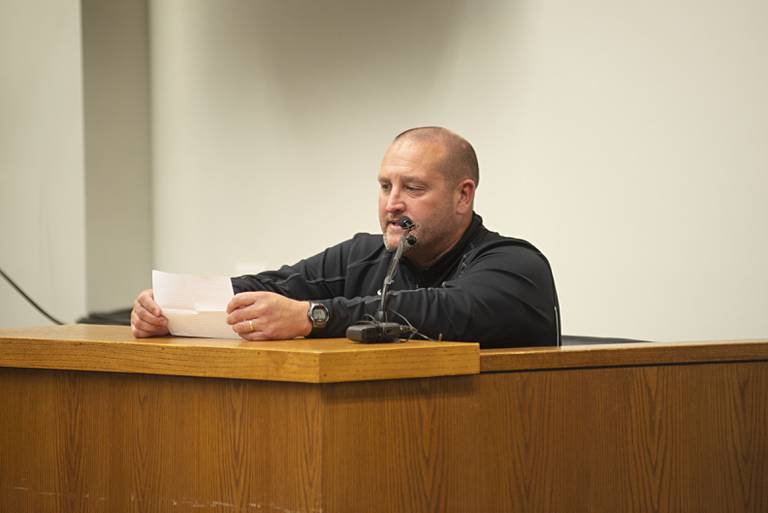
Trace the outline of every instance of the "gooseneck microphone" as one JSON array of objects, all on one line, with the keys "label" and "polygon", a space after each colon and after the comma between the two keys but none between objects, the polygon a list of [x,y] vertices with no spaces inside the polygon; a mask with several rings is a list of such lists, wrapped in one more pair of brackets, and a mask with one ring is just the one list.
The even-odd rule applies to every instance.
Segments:
[{"label": "gooseneck microphone", "polygon": [[408,247],[415,245],[417,241],[415,236],[410,233],[416,226],[408,216],[402,216],[398,224],[404,231],[399,240],[397,248],[390,262],[387,274],[386,274],[381,291],[381,300],[380,307],[376,314],[376,320],[380,322],[387,322],[387,309],[386,307],[389,294],[389,286],[393,283],[396,272],[407,243]]},{"label": "gooseneck microphone", "polygon": [[380,308],[376,313],[373,321],[362,321],[348,327],[346,333],[347,337],[353,340],[366,343],[379,342],[392,342],[400,339],[405,327],[399,323],[388,322],[387,309],[387,301],[389,297],[389,287],[394,281],[394,277],[397,271],[399,263],[406,248],[415,245],[418,239],[410,232],[417,227],[409,217],[402,216],[398,224],[404,231],[399,240],[398,245],[392,257],[382,285]]}]

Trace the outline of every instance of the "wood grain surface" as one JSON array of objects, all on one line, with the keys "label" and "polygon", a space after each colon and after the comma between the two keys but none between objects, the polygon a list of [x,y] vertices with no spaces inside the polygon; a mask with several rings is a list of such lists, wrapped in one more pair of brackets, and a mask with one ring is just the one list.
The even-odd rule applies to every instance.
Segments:
[{"label": "wood grain surface", "polygon": [[620,512],[763,513],[768,510],[768,367],[764,362],[729,362],[723,363],[508,372],[465,376],[315,385],[295,383],[49,370],[0,368],[0,512],[188,512],[211,511],[351,512],[370,511],[425,512]]},{"label": "wood grain surface", "polygon": [[144,339],[135,339],[127,326],[67,325],[50,327],[0,330],[0,366],[189,376],[214,377],[319,383],[473,374],[479,373],[479,345],[474,343],[414,341],[386,344],[359,344],[346,339],[301,339],[259,342],[171,337]]},{"label": "wood grain surface", "polygon": [[768,510],[768,365],[763,363],[681,365],[483,374],[475,377],[338,385],[326,389],[324,476],[323,497],[327,510],[339,512],[372,511],[427,512],[621,512],[760,513]]},{"label": "wood grain surface", "polygon": [[11,369],[0,369],[0,396],[5,412],[0,418],[0,512],[103,512],[296,511],[320,511],[320,387],[303,384],[62,371]]},{"label": "wood grain surface", "polygon": [[[144,346],[131,338],[99,341],[93,331],[79,344],[64,329],[48,342],[55,358],[85,370],[37,369],[44,356],[33,334],[12,344],[5,333],[0,346],[5,366],[0,369],[0,513],[77,512],[404,512],[548,512],[765,513],[768,509],[768,377],[765,342],[703,343],[653,349],[638,345],[538,352],[524,349],[486,353],[491,371],[473,375],[314,384],[261,380],[161,375],[164,368],[201,370],[206,362],[194,360],[225,349],[242,356],[238,342],[183,339],[151,342],[149,354],[135,348],[122,353],[119,346]],[[338,364],[349,369],[373,365],[362,360],[377,352],[369,348],[355,358],[340,341],[293,341],[263,354],[337,354],[349,360]],[[135,361],[105,365],[111,372],[92,372],[90,358],[116,361],[121,357]],[[192,353],[157,365],[148,359],[172,351]],[[149,366],[141,372],[114,372],[121,366]],[[30,368],[9,368],[7,362],[28,363]],[[55,353],[60,342],[72,354]],[[93,354],[82,348],[102,346]],[[691,361],[678,363],[685,353]]]},{"label": "wood grain surface", "polygon": [[493,349],[479,351],[481,372],[577,368],[636,365],[652,365],[686,363],[699,363],[729,361],[768,361],[768,338],[755,340],[715,341],[698,341],[671,343],[634,343],[600,344],[576,346]]}]

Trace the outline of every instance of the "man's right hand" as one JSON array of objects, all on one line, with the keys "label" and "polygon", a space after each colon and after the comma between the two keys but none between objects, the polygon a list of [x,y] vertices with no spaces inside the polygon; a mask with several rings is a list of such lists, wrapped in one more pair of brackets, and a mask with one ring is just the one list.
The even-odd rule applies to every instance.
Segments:
[{"label": "man's right hand", "polygon": [[156,336],[160,336],[169,334],[167,318],[163,315],[159,305],[155,302],[152,289],[148,289],[141,292],[134,302],[131,317],[131,326],[134,337],[141,338]]}]

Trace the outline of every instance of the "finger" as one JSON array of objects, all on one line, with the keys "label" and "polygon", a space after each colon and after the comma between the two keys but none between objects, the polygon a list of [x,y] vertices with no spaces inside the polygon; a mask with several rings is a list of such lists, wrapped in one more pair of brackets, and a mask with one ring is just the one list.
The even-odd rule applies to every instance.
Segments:
[{"label": "finger", "polygon": [[144,321],[134,312],[131,318],[131,325],[134,336],[139,337],[149,337],[163,332],[163,329],[156,326],[148,323]]},{"label": "finger", "polygon": [[232,328],[234,332],[241,336],[258,330],[258,323],[254,320],[245,320],[232,324]]},{"label": "finger", "polygon": [[236,310],[250,305],[256,302],[261,294],[260,292],[243,292],[235,295],[230,301],[227,306],[227,313],[231,313]]},{"label": "finger", "polygon": [[227,306],[226,312],[229,314],[246,305],[251,303],[247,301],[247,293],[240,293],[232,297]]},{"label": "finger", "polygon": [[131,330],[134,337],[138,338],[142,338],[146,336],[144,331],[140,329],[137,325],[137,319],[136,315],[132,311],[131,320]]},{"label": "finger", "polygon": [[238,322],[232,325],[232,329],[236,334],[245,339],[251,339],[258,330],[258,326],[256,325],[256,321],[250,319],[244,321]]},{"label": "finger", "polygon": [[139,330],[144,332],[148,332],[158,327],[143,320],[135,311],[132,314],[131,325]]},{"label": "finger", "polygon": [[140,304],[135,304],[133,311],[137,316],[140,319],[146,323],[154,326],[161,327],[161,328],[167,326],[167,319],[163,316],[158,317],[151,312],[147,310]]},{"label": "finger", "polygon": [[158,317],[162,316],[162,311],[158,304],[154,300],[153,290],[149,289],[143,292],[139,295],[137,299],[137,303],[143,307],[147,311]]},{"label": "finger", "polygon": [[148,324],[159,327],[163,327],[167,325],[167,319],[164,317],[157,317],[152,314],[139,305],[135,307],[133,311],[139,319]]},{"label": "finger", "polygon": [[155,333],[148,331],[142,330],[136,326],[132,326],[132,333],[135,338],[147,338],[151,337],[155,335]]},{"label": "finger", "polygon": [[258,341],[265,340],[268,338],[260,331],[254,331],[246,333],[240,334],[241,338],[250,341]]},{"label": "finger", "polygon": [[261,312],[260,303],[254,303],[247,306],[243,306],[231,312],[227,317],[228,324],[233,325],[237,323],[253,319],[254,321],[261,316]]},{"label": "finger", "polygon": [[145,332],[136,327],[137,326],[132,325],[131,327],[132,331],[132,335],[136,338],[147,338],[149,335]]}]

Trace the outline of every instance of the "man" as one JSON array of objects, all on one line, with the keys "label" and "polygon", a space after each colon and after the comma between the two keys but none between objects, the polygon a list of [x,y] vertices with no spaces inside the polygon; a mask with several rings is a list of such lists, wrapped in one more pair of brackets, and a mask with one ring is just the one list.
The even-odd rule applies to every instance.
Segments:
[{"label": "man", "polygon": [[[406,250],[391,288],[388,311],[395,312],[428,337],[459,341],[479,341],[482,347],[557,345],[559,338],[558,302],[549,263],[537,249],[525,241],[504,237],[486,229],[472,207],[479,178],[477,159],[473,147],[457,134],[440,127],[421,127],[398,134],[384,155],[379,174],[379,216],[383,237],[364,233],[295,264],[276,271],[231,278],[235,295],[227,307],[227,321],[235,332],[247,340],[287,339],[304,336],[343,337],[348,326],[373,315],[381,305],[380,291],[391,257],[403,232],[399,222],[406,215],[417,225],[412,232],[418,242]],[[149,289],[136,298],[131,318],[133,335],[143,337],[168,334],[167,321]]]}]

